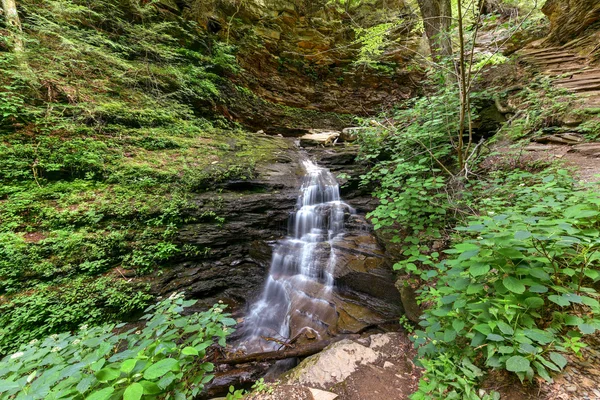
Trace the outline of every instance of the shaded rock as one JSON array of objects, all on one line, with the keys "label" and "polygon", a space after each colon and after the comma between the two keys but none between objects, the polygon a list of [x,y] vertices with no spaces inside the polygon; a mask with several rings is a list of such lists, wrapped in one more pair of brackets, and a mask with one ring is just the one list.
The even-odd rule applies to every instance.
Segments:
[{"label": "shaded rock", "polygon": [[[394,285],[395,279],[393,271],[388,263],[383,249],[373,234],[367,230],[363,231],[358,229],[349,232],[341,238],[333,243],[337,265],[334,275],[335,280],[340,290],[359,295],[363,294],[363,301],[370,303],[377,303],[381,306],[376,309],[385,309],[389,315],[399,315],[401,311],[400,296]],[[354,216],[354,219],[363,223],[356,226],[369,227],[367,221],[362,216]],[[365,299],[365,295],[371,299]]]},{"label": "shaded rock", "polygon": [[583,135],[576,133],[572,133],[564,133],[548,135],[533,139],[535,142],[545,144],[561,144],[572,145],[580,143],[585,140]]},{"label": "shaded rock", "polygon": [[252,180],[223,182],[221,193],[209,192],[197,194],[194,200],[195,208],[188,210],[188,218],[196,221],[182,227],[178,233],[177,242],[197,250],[187,254],[178,262],[165,269],[163,275],[155,277],[152,282],[153,291],[160,296],[176,291],[185,291],[189,296],[204,300],[204,304],[211,304],[218,299],[226,300],[233,305],[242,305],[260,289],[270,263],[271,249],[269,242],[286,235],[288,218],[295,205],[303,170],[299,162],[300,155],[294,148],[279,155],[286,162],[258,166],[258,177]]},{"label": "shaded rock", "polygon": [[571,150],[571,152],[577,153],[590,158],[596,158],[600,157],[600,143],[585,143],[587,144],[582,144],[574,146]]},{"label": "shaded rock", "polygon": [[542,12],[550,19],[551,26],[549,39],[559,43],[565,43],[575,38],[594,24],[597,24],[600,20],[600,3],[596,1],[586,0],[547,0],[542,8]]},{"label": "shaded rock", "polygon": [[422,311],[417,302],[417,295],[412,287],[403,284],[400,290],[401,299],[404,310],[404,315],[411,321],[415,323],[419,323]]},{"label": "shaded rock", "polygon": [[[238,47],[237,60],[241,67],[240,73],[229,77],[237,86],[249,89],[240,91],[233,87],[223,94],[227,104],[220,105],[221,113],[248,126],[271,133],[300,136],[313,127],[339,130],[352,124],[352,115],[376,114],[385,106],[412,97],[417,89],[421,73],[408,68],[421,46],[422,37],[413,33],[418,20],[406,0],[381,0],[357,5],[345,10],[326,0],[250,0],[237,3],[218,0],[189,0],[186,14],[208,30],[218,22],[219,29],[211,31]],[[366,29],[389,21],[391,15],[403,15],[403,26],[389,32],[391,46],[387,50],[382,61],[391,66],[385,70],[371,68],[356,68],[353,64],[360,56],[359,47],[352,44],[356,41],[355,23]]]}]

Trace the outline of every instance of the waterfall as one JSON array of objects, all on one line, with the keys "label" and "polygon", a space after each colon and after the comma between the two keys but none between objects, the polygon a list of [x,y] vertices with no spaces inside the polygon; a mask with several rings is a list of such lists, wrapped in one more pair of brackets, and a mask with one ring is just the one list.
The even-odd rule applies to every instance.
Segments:
[{"label": "waterfall", "polygon": [[306,172],[300,191],[295,212],[289,218],[288,235],[285,239],[278,242],[274,250],[268,277],[260,297],[252,306],[243,324],[243,338],[240,347],[248,351],[263,351],[279,347],[278,343],[269,339],[285,340],[290,337],[291,331],[298,332],[308,327],[314,334],[320,336],[327,332],[329,327],[326,322],[332,319],[335,309],[329,300],[334,286],[334,273],[336,262],[333,247],[336,240],[343,234],[345,215],[356,213],[350,206],[341,201],[338,182],[330,171],[307,160],[303,162]]}]

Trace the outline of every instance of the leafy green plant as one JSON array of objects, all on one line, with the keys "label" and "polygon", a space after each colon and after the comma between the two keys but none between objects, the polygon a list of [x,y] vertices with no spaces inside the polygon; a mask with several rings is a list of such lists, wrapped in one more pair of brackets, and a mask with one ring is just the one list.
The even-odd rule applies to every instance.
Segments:
[{"label": "leafy green plant", "polygon": [[0,362],[0,397],[4,399],[36,399],[65,398],[94,400],[120,398],[127,400],[138,400],[142,398],[163,398],[192,399],[201,391],[204,385],[212,379],[213,364],[204,360],[208,349],[216,340],[220,346],[224,346],[226,337],[235,321],[223,313],[225,306],[217,305],[205,312],[182,316],[184,308],[192,306],[196,301],[185,301],[182,295],[174,295],[147,310],[144,327],[127,329],[125,324],[94,327],[82,326],[78,332],[53,335],[41,341],[34,340]]},{"label": "leafy green plant", "polygon": [[484,194],[480,206],[483,215],[469,218],[468,224],[457,229],[460,235],[454,239],[454,245],[444,252],[447,258],[440,261],[431,259],[429,265],[434,267],[420,270],[421,278],[428,281],[435,280],[436,284],[424,287],[420,299],[432,305],[424,314],[420,329],[414,334],[430,385],[423,385],[415,398],[447,398],[450,393],[475,399],[466,388],[458,390],[454,387],[460,375],[447,373],[448,364],[462,365],[466,362],[476,365],[478,369],[499,368],[516,373],[522,381],[537,375],[551,382],[551,374],[565,367],[567,360],[560,352],[579,351],[581,337],[600,330],[600,297],[594,288],[600,277],[600,196],[575,187],[565,170],[535,175],[528,172],[515,171],[497,178],[489,188],[480,187]]}]

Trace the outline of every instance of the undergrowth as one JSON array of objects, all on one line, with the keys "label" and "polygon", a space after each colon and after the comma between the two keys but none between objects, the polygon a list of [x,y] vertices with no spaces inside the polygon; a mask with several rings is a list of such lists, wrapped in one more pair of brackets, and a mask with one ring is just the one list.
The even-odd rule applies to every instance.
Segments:
[{"label": "undergrowth", "polygon": [[[361,132],[361,160],[371,166],[370,172],[362,176],[364,184],[375,185],[380,204],[369,216],[380,234],[397,245],[398,261],[393,268],[403,273],[400,284],[420,286],[418,300],[425,310],[412,336],[425,374],[413,399],[481,399],[478,386],[489,370],[498,369],[514,373],[523,381],[539,377],[548,381],[568,363],[564,353],[578,353],[585,346],[584,337],[600,329],[600,296],[597,291],[600,278],[600,196],[594,188],[582,186],[573,179],[570,172],[545,162],[528,162],[519,156],[505,155],[458,176],[450,139],[457,128],[457,93],[451,88],[441,88],[434,93],[415,101],[410,108],[398,111],[381,119],[379,125]],[[569,110],[561,100],[563,93],[540,100],[550,90],[546,82],[534,82],[521,95],[528,107],[503,128],[503,135],[516,139],[531,137],[552,126]],[[491,98],[493,89],[473,94],[473,120],[477,120],[478,105]],[[472,150],[473,161],[492,155],[484,138]],[[483,399],[497,399],[498,393],[483,393]]]},{"label": "undergrowth", "polygon": [[144,398],[195,398],[213,377],[214,364],[206,361],[209,347],[215,344],[225,347],[225,339],[236,322],[223,312],[225,305],[216,305],[206,312],[183,315],[185,308],[192,306],[196,301],[185,301],[182,295],[175,295],[145,310],[147,314],[142,318],[142,326],[130,328],[124,324],[112,324],[93,327],[84,324],[74,333],[55,334],[39,340],[35,339],[21,346],[18,351],[0,360],[0,399],[57,399],[61,398],[99,400],[117,399],[132,400]]},{"label": "undergrowth", "polygon": [[[7,354],[29,340],[75,328],[83,323],[93,324],[131,317],[142,311],[150,300],[150,288],[143,277],[185,257],[202,258],[210,250],[182,244],[177,239],[177,227],[193,221],[194,193],[206,191],[225,180],[253,178],[256,164],[271,157],[278,144],[267,138],[257,138],[215,113],[215,105],[222,100],[222,89],[230,75],[238,73],[234,47],[216,41],[191,21],[185,20],[155,1],[142,2],[63,0],[24,0],[18,2],[23,28],[24,54],[0,52],[0,294],[0,354]],[[223,224],[223,216],[216,215],[203,221]]]}]

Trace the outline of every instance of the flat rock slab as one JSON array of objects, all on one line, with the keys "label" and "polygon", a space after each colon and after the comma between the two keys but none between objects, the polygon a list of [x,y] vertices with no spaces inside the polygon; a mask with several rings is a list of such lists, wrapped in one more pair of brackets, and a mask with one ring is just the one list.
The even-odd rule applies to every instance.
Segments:
[{"label": "flat rock slab", "polygon": [[345,340],[332,344],[320,353],[306,359],[282,379],[286,384],[304,387],[318,388],[338,395],[337,400],[371,400],[394,399],[400,400],[407,399],[416,390],[421,373],[420,369],[416,368],[411,360],[415,355],[415,351],[406,334],[398,332],[375,335],[354,340]]},{"label": "flat rock slab", "polygon": [[600,157],[600,143],[585,143],[587,144],[582,144],[575,146],[571,149],[571,152],[580,154],[584,156],[589,157],[595,158]]},{"label": "flat rock slab", "polygon": [[275,385],[271,387],[273,392],[269,393],[265,393],[253,394],[248,397],[245,397],[245,400],[334,400],[338,398],[337,394],[321,390],[308,387],[293,385]]},{"label": "flat rock slab", "polygon": [[325,146],[330,145],[334,145],[335,141],[340,137],[341,132],[337,131],[314,131],[299,138],[301,146],[316,146],[320,145]]}]

